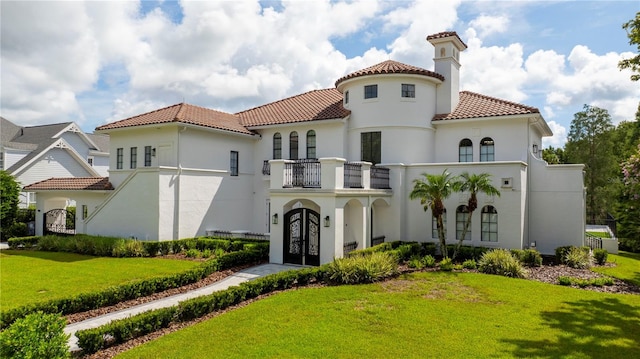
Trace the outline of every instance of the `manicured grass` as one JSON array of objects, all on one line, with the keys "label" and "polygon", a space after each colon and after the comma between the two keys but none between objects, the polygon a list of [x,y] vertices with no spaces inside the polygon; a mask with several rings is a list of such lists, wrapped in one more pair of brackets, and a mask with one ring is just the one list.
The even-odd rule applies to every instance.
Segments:
[{"label": "manicured grass", "polygon": [[198,265],[198,262],[152,258],[118,258],[96,257],[60,252],[51,252],[3,250],[0,254],[0,296],[1,310],[6,310],[23,305],[58,298],[63,298],[83,292],[90,292],[133,281],[171,274],[183,271]]},{"label": "manicured grass", "polygon": [[603,238],[610,238],[610,234],[608,232],[598,231],[587,231],[586,233],[596,237]]},{"label": "manicured grass", "polygon": [[607,262],[611,262],[617,265],[614,267],[597,267],[593,268],[594,271],[633,283],[636,285],[640,286],[640,253],[635,253],[620,251],[618,255],[612,254],[608,254]]},{"label": "manicured grass", "polygon": [[426,357],[473,358],[521,357],[606,358],[635,357],[640,336],[640,296],[605,294],[525,280],[473,273],[454,273],[432,272],[411,274],[388,282],[366,285],[308,288],[281,293],[256,302],[213,319],[171,334],[122,354],[118,358],[337,358],[422,358]]}]

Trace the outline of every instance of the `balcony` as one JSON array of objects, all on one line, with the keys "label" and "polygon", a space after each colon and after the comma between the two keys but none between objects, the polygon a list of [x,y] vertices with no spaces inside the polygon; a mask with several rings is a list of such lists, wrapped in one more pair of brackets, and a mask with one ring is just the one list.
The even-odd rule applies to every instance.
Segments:
[{"label": "balcony", "polygon": [[340,158],[322,158],[320,159],[278,160],[264,161],[262,171],[263,175],[270,175],[272,189],[281,188],[311,188],[334,189],[390,189],[390,177],[389,168],[374,166],[367,162],[348,162]]}]

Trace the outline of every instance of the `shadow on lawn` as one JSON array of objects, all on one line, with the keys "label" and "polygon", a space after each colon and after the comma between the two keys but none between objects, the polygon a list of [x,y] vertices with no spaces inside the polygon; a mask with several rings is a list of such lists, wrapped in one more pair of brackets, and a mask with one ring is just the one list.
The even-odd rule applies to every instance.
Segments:
[{"label": "shadow on lawn", "polygon": [[2,254],[6,255],[15,256],[21,256],[40,259],[44,260],[48,260],[67,263],[76,262],[94,259],[95,257],[84,255],[77,254],[73,253],[59,252],[49,252],[29,250],[17,249],[19,250],[2,250]]},{"label": "shadow on lawn", "polygon": [[563,332],[557,339],[552,341],[547,339],[538,340],[534,339],[526,340],[503,340],[508,344],[515,347],[508,355],[515,357],[527,357],[556,358],[571,355],[583,358],[629,358],[636,357],[638,353],[637,343],[640,342],[640,300],[638,307],[622,303],[616,298],[608,298],[601,300],[581,300],[574,302],[565,302],[563,308],[557,311],[542,312],[541,316],[545,326]]}]

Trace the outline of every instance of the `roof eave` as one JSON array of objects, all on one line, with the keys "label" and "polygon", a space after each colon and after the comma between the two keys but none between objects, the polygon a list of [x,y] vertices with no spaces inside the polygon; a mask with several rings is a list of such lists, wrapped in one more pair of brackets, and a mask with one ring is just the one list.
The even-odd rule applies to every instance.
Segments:
[{"label": "roof eave", "polygon": [[483,121],[504,120],[510,120],[527,119],[540,114],[536,113],[528,113],[526,114],[500,115],[485,116],[477,117],[462,118],[442,119],[432,119],[432,125],[450,125],[463,123]]},{"label": "roof eave", "polygon": [[256,130],[272,128],[278,128],[287,127],[293,125],[297,125],[306,123],[322,121],[339,123],[346,120],[350,117],[350,113],[347,116],[341,117],[322,119],[306,119],[283,123],[265,124],[258,125],[252,126],[246,126],[246,128],[252,130]]}]

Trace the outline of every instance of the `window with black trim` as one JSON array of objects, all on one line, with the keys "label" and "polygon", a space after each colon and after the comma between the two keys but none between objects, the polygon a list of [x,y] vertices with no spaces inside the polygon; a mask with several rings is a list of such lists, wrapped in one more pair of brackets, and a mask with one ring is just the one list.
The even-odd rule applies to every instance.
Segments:
[{"label": "window with black trim", "polygon": [[363,161],[370,162],[375,165],[381,162],[381,132],[362,132],[361,135],[361,160]]},{"label": "window with black trim", "polygon": [[116,155],[116,169],[123,169],[123,148],[117,148]]},{"label": "window with black trim", "polygon": [[[457,207],[456,214],[456,239],[460,239],[462,236],[466,222],[470,216],[467,205],[462,205]],[[465,235],[465,240],[471,240],[471,227]]]},{"label": "window with black trim", "polygon": [[87,163],[91,166],[95,165],[94,164],[94,157],[92,156],[88,156],[87,159]]},{"label": "window with black trim", "polygon": [[415,85],[413,84],[402,84],[401,87],[401,96],[404,98],[415,98]]},{"label": "window with black trim", "polygon": [[344,94],[344,104],[348,104],[349,102],[349,91],[346,91]]},{"label": "window with black trim", "polygon": [[131,169],[135,169],[137,166],[137,147],[131,147],[130,150],[130,167]]},{"label": "window with black trim", "polygon": [[290,152],[289,159],[293,160],[298,159],[298,143],[299,141],[298,136],[298,132],[294,131],[290,133]]},{"label": "window with black trim", "polygon": [[495,156],[494,143],[493,139],[488,137],[486,137],[481,140],[480,147],[480,160],[481,162],[485,162],[494,161]]},{"label": "window with black trim", "polygon": [[459,162],[472,162],[473,160],[473,145],[471,140],[466,138],[462,140],[461,140],[459,144]]},{"label": "window with black trim", "polygon": [[239,170],[239,155],[238,151],[230,151],[230,175],[233,176],[238,176]]},{"label": "window with black trim", "polygon": [[492,205],[487,205],[482,208],[481,217],[481,241],[494,242],[498,242],[498,217],[497,210]]},{"label": "window with black trim", "polygon": [[364,97],[365,99],[376,98],[378,97],[378,86],[377,84],[375,85],[368,85],[364,86]]},{"label": "window with black trim", "polygon": [[88,216],[88,209],[87,205],[82,205],[82,218],[83,220],[87,218]]},{"label": "window with black trim", "polygon": [[149,167],[151,166],[152,156],[152,147],[150,146],[145,146],[144,151],[144,165],[145,167]]},{"label": "window with black trim", "polygon": [[273,159],[282,159],[282,137],[280,133],[275,133],[273,137]]},{"label": "window with black trim", "polygon": [[314,159],[317,158],[316,155],[316,134],[314,130],[309,130],[307,133],[306,137],[307,143],[307,151],[306,158],[310,159]]},{"label": "window with black trim", "polygon": [[[439,238],[437,226],[437,218],[436,216],[432,214],[432,238]],[[443,222],[443,226],[445,238],[446,238],[446,236],[447,230],[446,232],[447,227],[446,223],[447,223],[446,209],[443,209],[442,218]]]}]

